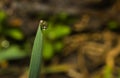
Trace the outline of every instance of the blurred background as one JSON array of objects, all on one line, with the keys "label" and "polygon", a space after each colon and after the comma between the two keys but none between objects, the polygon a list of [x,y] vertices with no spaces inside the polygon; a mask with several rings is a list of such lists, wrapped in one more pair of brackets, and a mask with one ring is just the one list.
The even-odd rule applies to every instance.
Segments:
[{"label": "blurred background", "polygon": [[44,37],[43,58],[43,62],[42,69],[40,74],[42,78],[119,78],[120,72],[120,34],[120,0],[0,0],[0,78],[27,78],[30,59],[33,43],[39,22],[40,20],[44,20],[48,23],[48,27],[44,32],[43,30]]}]

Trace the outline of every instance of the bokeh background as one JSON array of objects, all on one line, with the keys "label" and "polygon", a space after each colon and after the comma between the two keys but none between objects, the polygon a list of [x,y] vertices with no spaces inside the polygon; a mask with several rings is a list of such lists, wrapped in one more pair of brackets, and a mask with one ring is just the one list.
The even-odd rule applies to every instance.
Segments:
[{"label": "bokeh background", "polygon": [[48,25],[47,29],[43,31],[44,38],[43,57],[43,62],[42,69],[40,74],[41,78],[118,78],[120,74],[120,34],[120,0],[0,0],[0,78],[27,78],[30,59],[33,43],[37,29],[40,20],[45,20]]}]

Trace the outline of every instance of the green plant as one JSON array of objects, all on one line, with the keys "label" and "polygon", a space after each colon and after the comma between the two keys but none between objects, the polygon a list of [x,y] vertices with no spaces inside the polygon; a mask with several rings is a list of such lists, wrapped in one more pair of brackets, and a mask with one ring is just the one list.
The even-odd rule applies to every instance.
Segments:
[{"label": "green plant", "polygon": [[0,49],[0,62],[7,60],[20,59],[25,57],[29,55],[26,53],[25,52],[25,51],[20,49],[18,45],[11,45],[13,46],[8,47],[10,48]]},{"label": "green plant", "polygon": [[2,32],[6,35],[4,36],[7,36],[15,40],[18,40],[19,41],[24,39],[24,35],[23,32],[18,29],[14,29],[14,28],[8,30],[7,28],[5,32]]},{"label": "green plant", "polygon": [[24,39],[24,35],[22,31],[20,29],[16,28],[11,28],[13,27],[9,28],[7,27],[5,23],[6,23],[7,15],[4,11],[0,10],[0,34],[11,38],[15,40],[19,40],[19,41]]},{"label": "green plant", "polygon": [[71,32],[71,30],[69,26],[62,24],[54,24],[54,23],[49,21],[49,29],[48,27],[47,31],[44,32],[44,38],[45,36],[44,42],[45,46],[44,44],[43,53],[43,58],[46,60],[51,60],[51,59],[54,55],[56,52],[61,52],[62,49],[64,45],[62,41],[62,38],[70,34]]},{"label": "green plant", "polygon": [[68,26],[72,24],[70,23],[73,23],[73,18],[71,18],[68,14],[63,12],[64,13],[55,14],[57,15],[53,14],[55,15],[49,15],[51,16],[44,14],[45,13],[39,15],[40,20],[41,19],[45,19],[49,22],[48,23],[49,26],[45,32],[43,30],[42,34],[43,32],[45,39],[44,37],[43,44],[44,42],[43,49],[43,59],[47,61],[49,61],[53,58],[55,54],[57,54],[61,52],[64,45],[64,43],[62,41],[63,37],[64,37],[70,34],[71,32],[71,28]]},{"label": "green plant", "polygon": [[51,60],[51,59],[54,55],[56,52],[61,52],[62,49],[64,45],[62,41],[62,38],[68,35],[69,33],[70,35],[71,29],[70,31],[70,27],[67,26],[62,24],[55,24],[55,25],[50,22],[49,24],[49,28],[47,30],[44,34],[46,34],[44,36],[46,37],[44,41],[45,46],[44,44],[43,54],[43,58],[46,60]]},{"label": "green plant", "polygon": [[42,33],[41,28],[44,29],[46,28],[46,23],[44,21],[40,21],[40,22],[37,32],[34,43],[32,51],[31,59],[30,64],[29,74],[29,78],[39,78],[39,72],[41,69],[41,63],[42,59],[41,61],[42,57],[42,53],[43,43],[43,37]]}]

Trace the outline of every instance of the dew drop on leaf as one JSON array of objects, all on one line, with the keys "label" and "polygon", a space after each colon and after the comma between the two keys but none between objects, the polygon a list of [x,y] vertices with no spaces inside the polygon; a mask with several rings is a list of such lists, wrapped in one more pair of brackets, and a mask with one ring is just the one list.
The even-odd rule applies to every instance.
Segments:
[{"label": "dew drop on leaf", "polygon": [[47,22],[43,20],[40,20],[39,26],[40,25],[41,26],[41,30],[46,30],[47,28]]}]

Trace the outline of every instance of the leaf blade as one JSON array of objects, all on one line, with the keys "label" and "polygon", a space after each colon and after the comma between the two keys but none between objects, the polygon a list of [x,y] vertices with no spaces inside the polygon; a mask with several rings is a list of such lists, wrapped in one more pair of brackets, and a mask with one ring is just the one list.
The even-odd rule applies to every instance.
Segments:
[{"label": "leaf blade", "polygon": [[42,57],[42,46],[43,48],[42,44],[43,46],[42,33],[41,29],[40,25],[39,25],[36,36],[34,42],[32,53],[31,58],[30,65],[29,74],[29,78],[38,78],[39,76],[39,72],[41,68],[39,67],[41,67],[41,63],[42,59],[41,61]]}]

